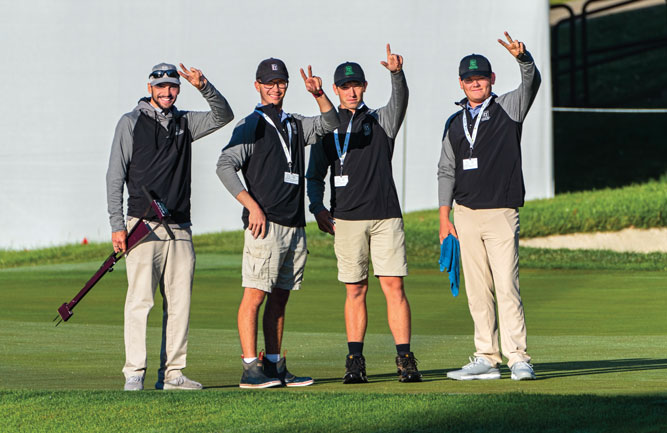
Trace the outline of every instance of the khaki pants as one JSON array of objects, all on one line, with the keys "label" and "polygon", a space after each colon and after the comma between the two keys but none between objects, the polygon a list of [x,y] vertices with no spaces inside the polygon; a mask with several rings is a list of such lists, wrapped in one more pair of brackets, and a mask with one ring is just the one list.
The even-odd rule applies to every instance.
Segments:
[{"label": "khaki pants", "polygon": [[[160,369],[158,371],[158,380],[172,380],[181,375],[181,371],[186,365],[187,340],[188,336],[191,293],[195,264],[195,256],[190,229],[172,228],[176,240],[171,240],[163,227],[155,223],[150,223],[154,230],[141,243],[128,253],[126,260],[128,287],[125,307],[124,331],[126,360],[123,372],[126,378],[145,374],[146,366],[146,332],[148,315],[154,303],[154,296],[158,283],[163,299],[163,319]],[[127,227],[131,227],[137,222],[137,218],[131,218]]]},{"label": "khaki pants", "polygon": [[[519,215],[517,209],[484,209],[474,210],[458,204],[454,206],[454,222],[459,237],[466,291],[470,312],[474,322],[474,338],[476,349],[475,356],[483,356],[494,365],[502,363],[498,340],[498,327],[502,346],[502,354],[507,357],[509,367],[519,361],[529,362],[530,358],[526,352],[526,331],[523,307],[519,287],[519,265],[518,250],[519,228]],[[496,302],[498,314],[496,318]]]}]

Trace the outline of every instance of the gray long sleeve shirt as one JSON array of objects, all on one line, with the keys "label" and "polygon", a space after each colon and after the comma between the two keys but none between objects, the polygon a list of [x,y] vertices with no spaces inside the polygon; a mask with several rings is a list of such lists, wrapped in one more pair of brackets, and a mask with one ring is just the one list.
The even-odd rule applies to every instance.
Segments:
[{"label": "gray long sleeve shirt", "polygon": [[[201,92],[212,110],[206,112],[180,111],[174,106],[166,114],[152,106],[147,98],[143,98],[132,111],[123,115],[117,125],[112,143],[109,164],[106,177],[107,185],[107,201],[111,227],[113,232],[124,230],[123,195],[125,184],[130,188],[131,176],[141,176],[143,181],[147,178],[153,181],[152,187],[168,197],[160,197],[164,201],[171,199],[172,203],[164,202],[170,210],[182,208],[183,212],[172,222],[182,225],[189,225],[190,175],[190,143],[221,128],[233,119],[233,113],[227,101],[211,83],[207,81]],[[130,203],[137,193],[130,190]],[[181,173],[178,179],[172,179],[174,172]],[[181,130],[179,125],[187,125],[187,131]],[[188,185],[176,185],[178,180]]]}]

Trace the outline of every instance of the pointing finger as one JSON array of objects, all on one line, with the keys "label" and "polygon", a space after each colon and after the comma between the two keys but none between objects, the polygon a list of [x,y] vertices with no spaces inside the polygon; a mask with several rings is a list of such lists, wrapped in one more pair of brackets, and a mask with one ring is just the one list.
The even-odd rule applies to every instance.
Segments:
[{"label": "pointing finger", "polygon": [[308,65],[308,77],[313,77],[312,73],[312,69],[311,65]]},{"label": "pointing finger", "polygon": [[500,39],[497,39],[498,42],[504,47],[508,49],[509,49],[509,45],[507,43]]},{"label": "pointing finger", "polygon": [[509,43],[512,43],[513,41],[511,37],[507,31],[504,32],[504,33]]},{"label": "pointing finger", "polygon": [[391,55],[391,50],[390,45],[388,42],[386,46],[387,55],[388,59]]},{"label": "pointing finger", "polygon": [[306,76],[304,71],[303,68],[300,68],[300,72],[303,80],[305,81],[307,80],[307,76]]},{"label": "pointing finger", "polygon": [[187,73],[188,71],[188,70],[184,65],[183,63],[179,63],[180,67],[184,70],[183,71]]}]

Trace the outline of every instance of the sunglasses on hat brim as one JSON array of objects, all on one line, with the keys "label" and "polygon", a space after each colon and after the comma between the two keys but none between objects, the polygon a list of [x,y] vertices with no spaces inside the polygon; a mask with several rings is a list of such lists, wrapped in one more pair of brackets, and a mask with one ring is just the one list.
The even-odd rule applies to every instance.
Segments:
[{"label": "sunglasses on hat brim", "polygon": [[153,71],[149,76],[149,78],[156,79],[161,78],[165,75],[166,75],[171,78],[178,78],[179,74],[177,70],[156,70],[158,71]]}]

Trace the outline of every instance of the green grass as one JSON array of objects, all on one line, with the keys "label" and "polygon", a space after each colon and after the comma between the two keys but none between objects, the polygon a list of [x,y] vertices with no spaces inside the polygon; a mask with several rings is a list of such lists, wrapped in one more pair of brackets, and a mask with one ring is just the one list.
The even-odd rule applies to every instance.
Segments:
[{"label": "green grass", "polygon": [[[288,309],[284,342],[292,372],[315,376],[316,385],[302,390],[284,389],[250,392],[239,390],[240,364],[235,318],[240,295],[240,255],[199,253],[194,288],[187,374],[207,386],[203,392],[179,393],[152,391],[128,395],[122,392],[123,337],[122,314],[126,283],[123,266],[103,279],[90,295],[75,309],[73,319],[55,329],[51,320],[61,302],[69,300],[98,266],[97,260],[84,263],[11,268],[0,271],[0,318],[0,414],[3,431],[373,431],[504,431],[659,432],[667,426],[663,414],[667,399],[664,381],[666,371],[667,279],[664,272],[576,271],[521,269],[522,294],[526,310],[529,345],[539,379],[532,382],[511,382],[508,369],[502,367],[502,381],[458,382],[444,379],[446,371],[461,366],[473,350],[472,329],[464,289],[456,299],[449,294],[446,275],[431,269],[413,270],[405,282],[413,313],[413,346],[426,380],[420,384],[399,384],[395,378],[393,343],[386,322],[386,308],[377,281],[372,281],[368,297],[369,323],[365,352],[371,383],[361,386],[343,385],[340,380],[346,348],[343,318],[344,289],[335,279],[335,262],[328,258],[310,255],[303,290],[292,295]],[[155,382],[159,351],[160,307],[149,318],[147,386]]]},{"label": "green grass", "polygon": [[[620,230],[631,226],[639,228],[667,227],[667,175],[660,180],[613,189],[561,194],[552,199],[530,201],[520,210],[521,224],[521,236],[526,238],[566,233]],[[667,254],[639,254],[590,251],[556,251],[522,248],[523,265],[536,268],[664,270],[667,262]],[[87,245],[72,245],[28,251],[14,251],[0,250],[0,269],[21,266],[83,262],[97,259],[101,263],[111,250],[110,243],[94,243]],[[439,223],[437,209],[409,213],[404,216],[410,267],[417,268],[430,268],[437,263]],[[241,230],[195,236],[194,241],[197,253],[238,254],[242,253],[243,237]],[[319,231],[315,223],[310,223],[307,228],[308,243],[311,255],[334,260],[333,238]]]}]

